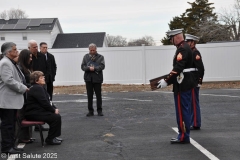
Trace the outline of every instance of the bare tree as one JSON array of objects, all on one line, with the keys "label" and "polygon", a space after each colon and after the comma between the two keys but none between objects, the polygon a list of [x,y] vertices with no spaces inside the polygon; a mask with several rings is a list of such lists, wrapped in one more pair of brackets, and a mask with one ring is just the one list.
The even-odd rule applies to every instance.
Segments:
[{"label": "bare tree", "polygon": [[0,18],[5,19],[23,19],[28,17],[29,16],[25,13],[26,12],[20,9],[15,9],[13,8],[7,11],[5,9],[4,11],[0,13]]},{"label": "bare tree", "polygon": [[0,18],[2,19],[6,19],[7,17],[7,13],[5,9],[4,11],[0,13]]},{"label": "bare tree", "polygon": [[222,13],[219,13],[220,21],[222,22],[231,28],[231,34],[230,36],[231,40],[239,40],[240,38],[240,0],[235,0],[235,4],[234,4],[233,8],[229,9],[223,9]]},{"label": "bare tree", "polygon": [[206,21],[203,21],[199,24],[198,22],[198,26],[195,28],[196,36],[200,37],[200,39],[199,43],[204,43],[216,41],[228,41],[232,39],[230,39],[231,31],[231,27],[227,26],[229,25],[224,25],[217,23],[214,21],[204,20]]},{"label": "bare tree", "polygon": [[142,46],[140,45],[145,44],[145,46],[155,46],[156,45],[154,41],[153,37],[149,36],[144,36],[144,37],[137,39],[133,39],[128,42],[128,46]]},{"label": "bare tree", "polygon": [[108,47],[123,47],[127,46],[127,43],[126,38],[123,37],[118,35],[119,36],[114,36],[108,35],[110,36],[107,36]]}]

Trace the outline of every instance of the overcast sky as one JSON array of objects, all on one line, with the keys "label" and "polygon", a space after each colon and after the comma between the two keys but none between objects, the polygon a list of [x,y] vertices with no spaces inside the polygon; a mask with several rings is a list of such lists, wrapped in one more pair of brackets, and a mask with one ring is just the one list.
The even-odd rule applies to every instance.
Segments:
[{"label": "overcast sky", "polygon": [[[160,45],[160,40],[165,36],[165,32],[169,29],[168,24],[173,17],[182,14],[190,5],[186,2],[193,2],[196,0],[42,0],[38,1],[28,0],[0,0],[0,12],[14,8],[19,8],[25,11],[29,17],[27,18],[58,18],[62,27],[64,33],[75,33],[98,32],[105,32],[110,35],[120,35],[128,39],[135,39],[147,35],[152,36],[158,45]],[[229,8],[234,4],[234,0],[210,0],[208,1],[214,3],[213,7],[215,7],[215,12],[220,12],[222,8]]]}]

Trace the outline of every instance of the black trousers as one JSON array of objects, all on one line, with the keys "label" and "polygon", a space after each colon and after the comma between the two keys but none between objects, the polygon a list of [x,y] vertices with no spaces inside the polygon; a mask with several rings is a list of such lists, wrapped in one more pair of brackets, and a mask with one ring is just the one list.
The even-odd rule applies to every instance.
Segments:
[{"label": "black trousers", "polygon": [[28,120],[43,121],[45,122],[50,126],[47,139],[52,139],[61,135],[61,118],[60,114],[56,114],[52,113],[48,115],[27,115],[24,117]]},{"label": "black trousers", "polygon": [[[26,127],[18,128],[18,124],[17,126],[17,130],[19,131],[19,137],[17,137],[21,140],[29,140],[32,136],[32,127]],[[21,109],[17,111],[18,116],[21,120],[25,118],[24,115],[25,106],[24,105],[22,109],[21,107]]]},{"label": "black trousers", "polygon": [[53,90],[53,82],[47,82],[47,91],[50,97],[50,100],[52,100]]},{"label": "black trousers", "polygon": [[88,99],[88,108],[89,112],[94,112],[93,105],[93,97],[94,91],[97,99],[97,112],[102,112],[102,96],[101,92],[102,88],[101,90],[102,85],[103,84],[99,83],[86,82],[86,87]]},{"label": "black trousers", "polygon": [[7,151],[13,147],[14,147],[15,133],[16,115],[17,110],[15,109],[4,109],[0,108],[1,127],[1,151]]}]

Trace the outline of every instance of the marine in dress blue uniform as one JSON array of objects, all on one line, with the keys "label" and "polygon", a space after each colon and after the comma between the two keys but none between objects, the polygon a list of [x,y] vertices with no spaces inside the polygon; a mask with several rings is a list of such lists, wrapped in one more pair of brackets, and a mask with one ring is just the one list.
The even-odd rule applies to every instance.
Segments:
[{"label": "marine in dress blue uniform", "polygon": [[192,91],[192,98],[191,117],[191,125],[190,129],[193,130],[200,130],[201,124],[201,114],[199,100],[199,91],[200,87],[202,84],[202,82],[204,74],[204,67],[201,54],[200,53],[197,49],[196,46],[196,44],[199,40],[199,38],[193,35],[189,34],[185,34],[185,39],[189,45],[192,50],[193,54],[193,67],[196,68],[196,71],[192,73],[194,73],[195,79],[197,83],[197,85]]},{"label": "marine in dress blue uniform", "polygon": [[167,86],[168,85],[173,84],[174,100],[175,104],[176,116],[178,128],[178,134],[177,138],[172,138],[170,142],[173,144],[180,143],[178,144],[190,143],[190,129],[191,123],[190,125],[191,117],[191,108],[192,90],[196,85],[196,83],[194,79],[194,76],[191,71],[193,63],[193,55],[191,49],[187,43],[184,40],[182,29],[175,29],[177,30],[173,30],[166,32],[169,39],[177,48],[173,60],[173,68],[172,70],[166,78],[162,79],[157,83],[159,83],[158,88],[163,88]]}]

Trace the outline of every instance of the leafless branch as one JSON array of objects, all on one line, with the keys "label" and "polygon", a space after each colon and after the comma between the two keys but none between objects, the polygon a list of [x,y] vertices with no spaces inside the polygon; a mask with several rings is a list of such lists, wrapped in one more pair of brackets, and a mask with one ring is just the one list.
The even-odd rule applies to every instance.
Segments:
[{"label": "leafless branch", "polygon": [[0,18],[5,19],[23,19],[28,17],[29,16],[25,13],[26,12],[20,9],[15,9],[13,8],[7,11],[6,10],[0,13]]}]

